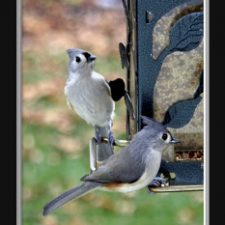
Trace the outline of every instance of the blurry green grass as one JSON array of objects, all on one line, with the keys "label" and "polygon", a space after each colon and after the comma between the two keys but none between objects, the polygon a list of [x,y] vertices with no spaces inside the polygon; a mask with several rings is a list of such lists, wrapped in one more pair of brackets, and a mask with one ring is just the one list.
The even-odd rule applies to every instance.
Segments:
[{"label": "blurry green grass", "polygon": [[[202,192],[155,194],[148,194],[147,189],[143,189],[130,196],[118,193],[96,191],[63,207],[46,218],[41,215],[43,205],[56,196],[71,187],[78,184],[81,177],[89,172],[88,145],[89,138],[93,131],[91,127],[73,113],[70,114],[74,117],[70,120],[74,126],[70,130],[65,132],[53,124],[40,122],[27,118],[23,120],[23,189],[23,225],[59,225],[57,224],[74,225],[88,224],[97,225],[149,225],[180,225],[184,224],[203,225],[203,209]],[[35,52],[28,52],[24,54],[24,62],[23,81],[24,85],[33,85],[34,89],[38,83],[53,80],[62,77],[62,82],[66,80],[67,60],[64,52],[54,55],[46,54],[39,57]],[[25,109],[37,112],[58,109],[70,110],[66,105],[62,89],[62,95],[58,97],[58,101],[52,101],[52,96],[41,96],[35,100],[31,100],[24,102],[23,107]],[[96,70],[101,73],[106,74],[117,74],[121,76],[121,70],[119,58],[111,57],[109,58],[99,59],[96,63]],[[63,150],[63,148],[56,145],[58,138],[63,136],[73,138],[78,138],[83,144],[81,151],[70,153]],[[123,101],[117,104],[115,124],[125,119],[125,111]],[[118,137],[125,137],[125,128],[115,135]],[[50,64],[47,68],[43,66],[46,61]]]}]

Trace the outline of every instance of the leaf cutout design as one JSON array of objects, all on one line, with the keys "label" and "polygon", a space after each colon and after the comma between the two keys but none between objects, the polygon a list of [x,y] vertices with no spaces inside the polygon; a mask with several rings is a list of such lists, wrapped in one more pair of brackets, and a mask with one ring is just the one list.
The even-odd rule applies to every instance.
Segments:
[{"label": "leaf cutout design", "polygon": [[175,128],[180,128],[186,125],[191,119],[192,118],[196,108],[202,99],[201,95],[200,97],[199,95],[197,98],[179,101],[170,106],[165,115],[163,123],[165,125],[168,127]]},{"label": "leaf cutout design", "polygon": [[197,47],[200,43],[202,39],[203,35],[203,14],[204,13],[201,12],[197,13],[193,13],[185,16],[180,19],[172,28],[170,34],[170,45],[169,47],[170,51],[189,51]]},{"label": "leaf cutout design", "polygon": [[124,44],[120,42],[119,45],[119,51],[121,60],[121,64],[122,68],[126,67],[127,69],[129,66],[129,62],[127,54],[127,49]]},{"label": "leaf cutout design", "polygon": [[114,80],[110,80],[108,83],[110,87],[112,99],[115,101],[119,101],[125,94],[126,93],[125,88],[125,83],[123,79],[119,78],[118,78]]},{"label": "leaf cutout design", "polygon": [[157,59],[164,49],[168,47],[170,42],[169,37],[169,33],[171,29],[171,28],[179,19],[188,14],[195,12],[199,12],[203,11],[203,0],[192,0],[179,5],[168,12],[159,19],[156,23],[153,29],[152,36],[153,40],[152,47],[152,53],[153,59]]}]

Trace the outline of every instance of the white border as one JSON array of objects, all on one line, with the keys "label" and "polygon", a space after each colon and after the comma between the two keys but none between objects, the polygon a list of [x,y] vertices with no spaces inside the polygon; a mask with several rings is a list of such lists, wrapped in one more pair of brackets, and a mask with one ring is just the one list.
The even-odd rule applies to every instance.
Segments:
[{"label": "white border", "polygon": [[16,86],[17,90],[16,97],[16,166],[16,217],[17,225],[21,225],[22,223],[22,209],[21,211],[22,205],[21,193],[22,185],[22,178],[21,174],[22,162],[22,132],[21,128],[22,120],[22,82],[21,84],[22,76],[21,66],[22,60],[22,4],[21,0],[17,0],[16,3],[16,12],[17,16],[16,21],[16,43],[17,41],[16,50],[16,61],[17,59],[16,66]]}]

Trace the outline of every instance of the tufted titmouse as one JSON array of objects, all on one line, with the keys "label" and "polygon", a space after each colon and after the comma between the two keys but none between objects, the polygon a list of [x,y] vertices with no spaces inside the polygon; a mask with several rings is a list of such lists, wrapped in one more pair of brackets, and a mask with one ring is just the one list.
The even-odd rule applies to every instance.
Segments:
[{"label": "tufted titmouse", "polygon": [[113,81],[107,82],[103,76],[93,70],[93,66],[96,56],[86,51],[81,49],[74,48],[72,49],[68,49],[67,53],[69,57],[68,72],[68,78],[65,87],[64,91],[66,96],[68,105],[82,118],[88,123],[92,125],[95,129],[95,134],[98,145],[102,142],[102,138],[108,138],[110,144],[103,144],[99,145],[99,154],[102,160],[107,158],[113,154],[112,147],[114,140],[111,130],[114,115],[115,105],[114,101],[118,101],[123,95],[126,101],[127,97],[127,93],[125,89],[124,81],[120,78]]},{"label": "tufted titmouse", "polygon": [[84,183],[62,194],[44,206],[43,215],[47,215],[57,208],[60,207],[72,199],[76,199],[96,189],[100,189],[122,192],[128,192],[135,191],[149,185],[151,181],[155,178],[160,166],[162,153],[167,144],[174,143],[172,144],[179,143],[162,124],[153,120],[143,116],[143,123],[147,125],[133,137],[128,147],[123,148],[121,151],[117,152],[104,161],[101,166],[90,174],[82,178],[83,182]]}]

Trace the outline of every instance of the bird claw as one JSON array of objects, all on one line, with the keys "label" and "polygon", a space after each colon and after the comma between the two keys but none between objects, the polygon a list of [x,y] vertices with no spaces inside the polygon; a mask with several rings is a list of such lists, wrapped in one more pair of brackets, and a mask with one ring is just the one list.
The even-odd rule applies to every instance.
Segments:
[{"label": "bird claw", "polygon": [[110,131],[108,137],[109,144],[112,146],[115,144],[115,141],[112,131]]},{"label": "bird claw", "polygon": [[99,129],[96,128],[95,136],[97,144],[100,144],[102,141],[102,137],[100,132]]},{"label": "bird claw", "polygon": [[[95,136],[97,144],[102,144],[100,143],[104,142],[104,139],[106,138],[102,137],[102,135],[99,129],[100,128],[96,128]],[[108,139],[108,143],[112,146],[114,145],[115,141],[113,134],[111,130],[111,126],[113,125],[110,125],[109,128]]]},{"label": "bird claw", "polygon": [[169,185],[168,179],[167,179],[160,177],[155,177],[151,183],[150,183],[149,187],[152,188],[160,187],[164,187]]}]

